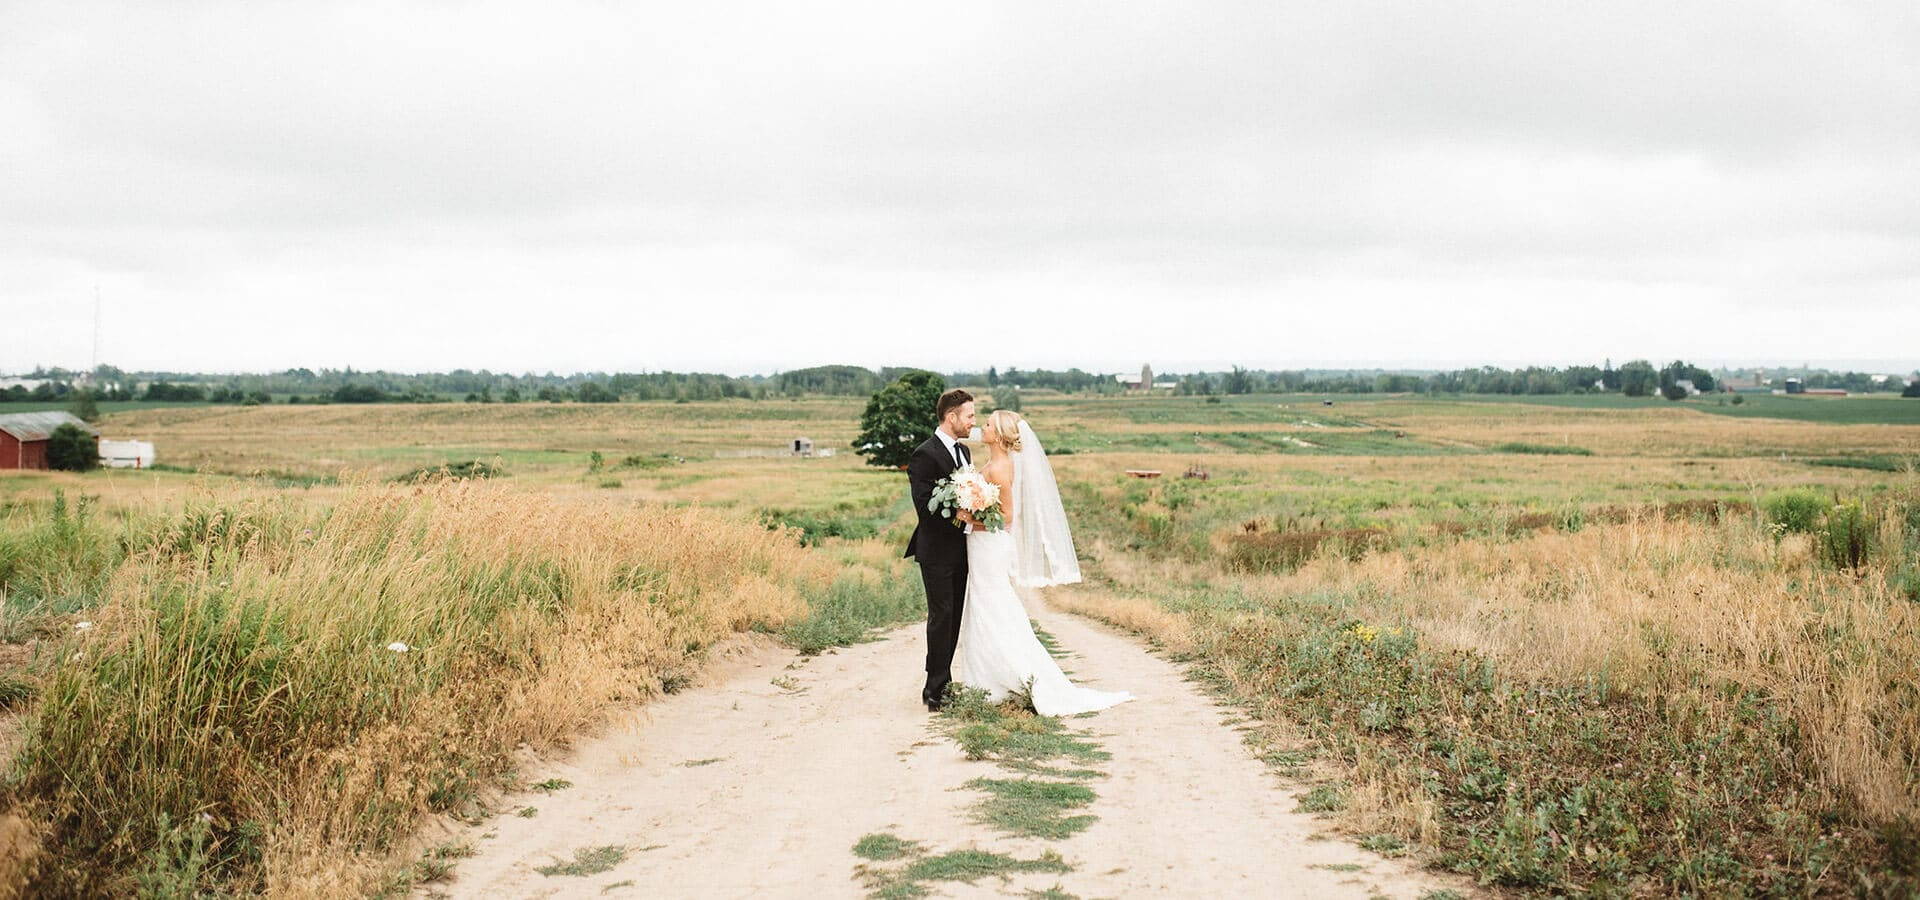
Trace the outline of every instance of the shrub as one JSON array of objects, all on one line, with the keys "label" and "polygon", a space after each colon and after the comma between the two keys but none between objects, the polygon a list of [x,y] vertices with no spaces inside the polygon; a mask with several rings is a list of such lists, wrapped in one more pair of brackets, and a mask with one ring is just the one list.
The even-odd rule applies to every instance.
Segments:
[{"label": "shrub", "polygon": [[784,527],[796,530],[801,544],[807,546],[817,545],[827,538],[861,539],[873,537],[878,533],[879,526],[872,517],[855,514],[851,509],[839,509],[837,514],[817,514],[779,510],[764,510],[761,515],[762,522],[772,531]]},{"label": "shrub", "polygon": [[331,393],[331,401],[338,403],[372,403],[387,402],[393,398],[384,391],[376,387],[368,385],[342,385]]},{"label": "shrub", "polygon": [[1377,529],[1320,529],[1291,531],[1238,533],[1227,537],[1226,563],[1230,569],[1249,572],[1285,572],[1293,570],[1320,552],[1323,547],[1329,547],[1349,559],[1357,559],[1371,549],[1385,545],[1387,533]]},{"label": "shrub", "polygon": [[1783,532],[1814,533],[1819,526],[1822,517],[1829,505],[1827,500],[1814,491],[1801,489],[1777,492],[1769,495],[1763,500],[1762,508],[1768,524]]},{"label": "shrub", "polygon": [[1872,549],[1873,541],[1872,526],[1862,504],[1857,499],[1834,505],[1827,513],[1818,535],[1822,558],[1836,568],[1856,572],[1863,567]]},{"label": "shrub", "polygon": [[54,469],[70,471],[86,471],[99,467],[99,453],[97,439],[87,431],[72,424],[62,424],[53,431],[48,442],[47,457],[48,465]]},{"label": "shrub", "polygon": [[1552,455],[1574,455],[1591,456],[1594,452],[1588,448],[1570,445],[1562,445],[1516,442],[1507,442],[1492,447],[1493,452]]},{"label": "shrub", "polygon": [[502,467],[477,460],[466,461],[423,466],[396,477],[395,482],[410,484],[443,479],[482,479],[496,477],[504,477],[507,473]]}]

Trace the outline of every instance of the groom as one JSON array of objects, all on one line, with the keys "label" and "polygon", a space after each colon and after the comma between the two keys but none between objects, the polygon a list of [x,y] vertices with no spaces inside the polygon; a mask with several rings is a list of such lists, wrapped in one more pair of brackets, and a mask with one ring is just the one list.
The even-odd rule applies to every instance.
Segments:
[{"label": "groom", "polygon": [[914,451],[907,466],[911,494],[918,520],[903,557],[915,557],[921,570],[928,603],[926,681],[922,696],[929,712],[940,709],[951,678],[951,664],[959,634],[968,570],[965,536],[972,525],[960,526],[927,508],[936,483],[970,461],[970,451],[958,440],[969,435],[975,423],[975,403],[967,391],[955,388],[940,395],[936,405],[936,433]]}]

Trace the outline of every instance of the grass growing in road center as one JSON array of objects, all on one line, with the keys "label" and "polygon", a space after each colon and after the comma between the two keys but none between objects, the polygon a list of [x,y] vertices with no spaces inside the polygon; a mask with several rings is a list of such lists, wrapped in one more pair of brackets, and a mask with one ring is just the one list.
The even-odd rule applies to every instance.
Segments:
[{"label": "grass growing in road center", "polygon": [[1085,814],[1069,816],[1068,811],[1084,807],[1093,801],[1096,794],[1084,784],[1030,779],[1005,779],[975,778],[964,784],[966,788],[988,792],[989,796],[976,807],[976,820],[1012,834],[1056,840],[1066,838],[1086,829],[1097,817]]},{"label": "grass growing in road center", "polygon": [[875,900],[897,900],[927,896],[930,892],[925,882],[950,881],[970,884],[987,877],[1009,878],[1013,875],[1032,872],[1066,873],[1072,868],[1057,854],[1049,850],[1037,858],[1026,859],[975,849],[956,850],[934,855],[926,855],[920,844],[889,834],[868,834],[852,847],[856,854],[875,861],[908,860],[898,868],[867,864],[858,865],[856,873]]}]

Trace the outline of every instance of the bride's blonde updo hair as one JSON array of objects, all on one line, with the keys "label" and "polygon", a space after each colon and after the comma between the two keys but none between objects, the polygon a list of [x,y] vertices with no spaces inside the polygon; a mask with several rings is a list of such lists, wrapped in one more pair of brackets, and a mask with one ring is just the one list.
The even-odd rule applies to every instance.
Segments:
[{"label": "bride's blonde updo hair", "polygon": [[1019,452],[1021,448],[1019,425],[1025,420],[1019,413],[1006,409],[999,409],[990,414],[987,421],[996,429],[997,443],[1006,452]]}]

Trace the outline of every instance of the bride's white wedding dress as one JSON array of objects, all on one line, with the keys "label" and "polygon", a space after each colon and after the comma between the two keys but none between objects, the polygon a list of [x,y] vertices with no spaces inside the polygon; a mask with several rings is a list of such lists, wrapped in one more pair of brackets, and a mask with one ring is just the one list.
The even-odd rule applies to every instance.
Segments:
[{"label": "bride's white wedding dress", "polygon": [[1069,715],[1104,709],[1134,698],[1129,692],[1110,692],[1075,686],[1036,637],[1022,595],[1037,598],[1031,588],[1081,580],[1051,472],[1031,429],[1022,421],[1020,428],[1024,450],[1015,454],[1013,531],[975,531],[967,536],[968,576],[954,663],[955,681],[986,691],[995,702],[1031,686],[1030,698],[1036,711],[1045,715]]}]

